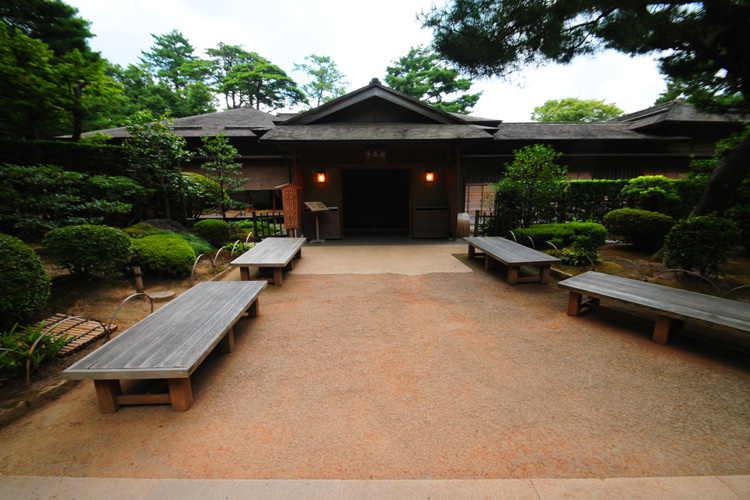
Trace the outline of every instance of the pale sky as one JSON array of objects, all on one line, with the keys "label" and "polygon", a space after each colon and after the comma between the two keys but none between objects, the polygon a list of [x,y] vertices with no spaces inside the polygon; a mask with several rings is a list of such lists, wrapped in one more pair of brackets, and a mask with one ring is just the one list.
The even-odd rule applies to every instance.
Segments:
[{"label": "pale sky", "polygon": [[[137,62],[141,52],[150,48],[154,41],[150,34],[162,35],[176,28],[195,46],[197,56],[206,57],[204,49],[216,47],[219,42],[243,46],[246,50],[258,53],[283,69],[301,86],[307,81],[306,73],[293,71],[294,63],[304,63],[304,57],[311,54],[330,56],[344,74],[351,90],[363,87],[375,76],[384,82],[386,67],[406,54],[411,46],[430,44],[431,32],[422,28],[415,14],[431,7],[433,0],[380,0],[376,3],[352,0],[64,0],[80,10],[80,16],[92,22],[91,30],[96,36],[89,40],[90,46],[112,62],[123,66]],[[524,71],[509,82],[496,79],[477,80],[471,91],[483,90],[484,94],[472,111],[473,115],[510,122],[529,121],[533,108],[549,100],[569,97],[606,100],[629,113],[650,107],[666,87],[652,57],[631,58],[622,54],[607,52],[594,57],[580,58],[567,66],[554,65]]]}]

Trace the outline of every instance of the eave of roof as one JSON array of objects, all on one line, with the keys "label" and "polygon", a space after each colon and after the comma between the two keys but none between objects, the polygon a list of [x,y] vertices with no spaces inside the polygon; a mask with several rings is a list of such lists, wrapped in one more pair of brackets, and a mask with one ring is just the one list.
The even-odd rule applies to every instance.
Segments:
[{"label": "eave of roof", "polygon": [[480,128],[468,125],[424,124],[372,122],[374,123],[309,124],[311,125],[286,125],[275,128],[262,137],[261,142],[288,143],[338,142],[374,142],[379,141],[402,142],[459,141],[492,141],[492,136]]},{"label": "eave of roof", "polygon": [[648,134],[631,129],[628,123],[602,122],[595,123],[561,122],[523,122],[521,123],[502,123],[497,126],[498,130],[494,135],[495,140],[530,140],[541,141],[548,140],[552,141],[557,140],[654,140],[677,139],[679,137],[661,137]]}]

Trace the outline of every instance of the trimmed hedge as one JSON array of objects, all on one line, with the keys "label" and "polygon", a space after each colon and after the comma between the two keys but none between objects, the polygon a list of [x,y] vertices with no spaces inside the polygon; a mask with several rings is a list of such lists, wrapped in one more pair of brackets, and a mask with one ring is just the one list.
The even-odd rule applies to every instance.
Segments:
[{"label": "trimmed hedge", "polygon": [[20,240],[14,237],[0,233],[0,288],[0,331],[5,331],[16,323],[28,320],[45,305],[50,293],[50,281],[40,258],[34,251]]},{"label": "trimmed hedge", "polygon": [[664,261],[668,267],[678,267],[686,270],[697,269],[701,275],[713,274],[717,276],[722,265],[726,264],[730,251],[739,244],[740,233],[737,227],[731,220],[712,215],[687,218],[679,222],[672,227],[665,239],[664,244],[665,248]]},{"label": "trimmed hedge", "polygon": [[142,238],[132,240],[134,255],[132,262],[142,268],[145,273],[161,276],[184,277],[191,273],[196,256],[189,244],[180,235],[165,233],[149,235]]},{"label": "trimmed hedge", "polygon": [[635,247],[648,251],[658,250],[662,246],[665,237],[675,223],[674,218],[661,213],[637,209],[623,208],[608,213],[604,218],[603,223],[611,235],[632,243]]},{"label": "trimmed hedge", "polygon": [[621,194],[622,189],[628,184],[630,180],[573,180],[568,183],[558,206],[558,220],[562,221],[579,220],[596,221],[600,222],[607,213],[624,206],[624,200]]},{"label": "trimmed hedge", "polygon": [[22,165],[54,164],[62,167],[66,170],[91,174],[126,175],[127,163],[123,146],[105,145],[96,145],[57,141],[29,141],[7,138],[0,138],[0,163],[7,163]]},{"label": "trimmed hedge", "polygon": [[73,275],[86,277],[94,274],[117,275],[121,273],[122,269],[130,260],[132,256],[131,239],[121,230],[106,226],[90,225],[79,225],[59,228],[49,232],[44,238],[43,245],[55,264],[70,271]]},{"label": "trimmed hedge", "polygon": [[220,219],[205,219],[196,223],[193,228],[196,234],[210,243],[216,248],[223,246],[225,242],[231,238],[232,231],[229,223]]},{"label": "trimmed hedge", "polygon": [[577,237],[582,236],[589,236],[594,244],[598,242],[598,246],[602,246],[605,242],[607,231],[601,224],[595,223],[590,223],[570,222],[572,223],[552,224],[534,224],[527,228],[518,228],[513,231],[519,243],[526,244],[528,236],[533,239],[535,247],[543,248],[548,240],[556,244],[560,243],[564,246],[568,246],[574,243]]}]

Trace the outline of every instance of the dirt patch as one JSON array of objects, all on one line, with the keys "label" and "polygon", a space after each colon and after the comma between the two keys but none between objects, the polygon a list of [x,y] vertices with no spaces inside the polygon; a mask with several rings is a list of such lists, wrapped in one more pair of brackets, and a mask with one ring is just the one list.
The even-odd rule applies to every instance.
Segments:
[{"label": "dirt patch", "polygon": [[746,474],[750,469],[750,374],[745,359],[677,336],[666,347],[651,343],[648,329],[592,313],[574,319],[566,315],[567,294],[553,284],[508,286],[501,271],[485,272],[480,261],[457,256],[472,273],[434,273],[423,275],[288,275],[282,288],[269,286],[260,298],[260,317],[238,323],[236,351],[228,354],[212,353],[193,376],[194,404],[187,413],[174,412],[167,406],[124,408],[114,415],[100,415],[91,382],[81,383],[51,404],[0,430],[0,474],[141,478],[335,478],[339,479],[500,478],[575,478]]}]

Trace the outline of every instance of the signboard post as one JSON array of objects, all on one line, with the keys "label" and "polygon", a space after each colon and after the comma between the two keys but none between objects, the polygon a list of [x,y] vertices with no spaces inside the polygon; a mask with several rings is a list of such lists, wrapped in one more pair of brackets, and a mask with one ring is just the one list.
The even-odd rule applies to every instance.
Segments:
[{"label": "signboard post", "polygon": [[326,241],[320,239],[319,230],[319,213],[329,211],[329,208],[321,202],[317,201],[311,202],[304,202],[304,204],[309,210],[315,214],[316,234],[316,239],[311,241],[311,243],[323,243]]},{"label": "signboard post", "polygon": [[284,184],[275,188],[281,190],[282,196],[282,206],[284,213],[284,224],[288,235],[292,237],[294,231],[294,236],[296,236],[296,232],[300,229],[300,215],[299,194],[302,187],[291,184]]}]

